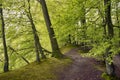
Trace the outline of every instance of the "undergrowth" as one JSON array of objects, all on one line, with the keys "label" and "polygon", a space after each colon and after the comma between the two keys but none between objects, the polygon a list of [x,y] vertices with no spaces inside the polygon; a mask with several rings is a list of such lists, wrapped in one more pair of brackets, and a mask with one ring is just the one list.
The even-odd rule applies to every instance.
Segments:
[{"label": "undergrowth", "polygon": [[109,76],[108,74],[104,73],[103,73],[101,77],[105,79],[106,80],[120,80],[120,79],[114,76]]}]

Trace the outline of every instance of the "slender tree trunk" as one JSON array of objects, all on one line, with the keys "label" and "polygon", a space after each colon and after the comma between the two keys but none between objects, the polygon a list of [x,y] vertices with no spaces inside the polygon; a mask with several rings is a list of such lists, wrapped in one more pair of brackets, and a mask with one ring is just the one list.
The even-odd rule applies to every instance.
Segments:
[{"label": "slender tree trunk", "polygon": [[82,4],[81,13],[82,11],[81,20],[80,18],[81,24],[81,25],[83,28],[82,27],[83,31],[83,40],[84,38],[83,47],[84,52],[86,48],[85,44],[86,46],[86,41],[85,43],[86,37],[86,29],[87,31],[86,22],[86,15],[85,17],[86,13],[86,10],[84,4]]},{"label": "slender tree trunk", "polygon": [[86,25],[86,15],[85,17],[86,11],[84,5],[83,6],[81,10],[82,13],[81,18],[81,25],[84,26]]},{"label": "slender tree trunk", "polygon": [[28,64],[29,64],[29,62],[26,58],[22,56],[18,53],[17,52],[15,49],[10,46],[8,46],[9,48],[19,56]]},{"label": "slender tree trunk", "polygon": [[[111,18],[111,0],[104,0],[105,12],[106,26],[107,24],[108,30],[108,38],[111,39],[113,38],[114,34],[113,26]],[[114,67],[113,63],[109,64],[109,63],[106,59],[106,66],[107,74],[112,75],[110,76],[114,76],[115,75],[114,70],[115,72]],[[106,58],[112,53],[108,51],[112,48],[110,47],[107,52],[106,54]]]},{"label": "slender tree trunk", "polygon": [[113,23],[112,25],[111,14],[111,0],[104,0],[105,11],[105,15],[106,23],[108,27],[108,37],[111,38],[114,36]]},{"label": "slender tree trunk", "polygon": [[58,45],[55,35],[54,31],[52,27],[51,21],[49,16],[47,6],[45,0],[38,0],[39,2],[42,6],[43,13],[46,24],[47,29],[49,34],[51,44],[52,50],[52,56],[55,57],[62,57],[63,56],[60,51]]},{"label": "slender tree trunk", "polygon": [[71,44],[71,35],[69,33],[68,38],[68,43]]},{"label": "slender tree trunk", "polygon": [[106,24],[105,20],[104,19],[103,17],[103,21],[102,25],[104,29],[104,32],[103,33],[105,38],[107,35]]},{"label": "slender tree trunk", "polygon": [[27,13],[28,18],[30,21],[33,33],[34,37],[35,48],[36,52],[36,61],[39,62],[40,62],[40,55],[38,54],[41,54],[42,58],[46,58],[42,49],[39,39],[36,29],[32,16],[30,9],[31,9],[30,4],[30,0],[28,0],[28,4],[29,6],[28,11],[28,15]]},{"label": "slender tree trunk", "polygon": [[[120,24],[119,15],[119,11],[118,13],[119,7],[118,9],[119,3],[118,5],[119,1],[120,0],[117,0],[115,4],[116,4],[116,18],[117,24],[119,28],[119,35],[118,33],[120,39]],[[120,45],[120,40],[119,42],[119,47]]]},{"label": "slender tree trunk", "polygon": [[39,38],[37,34],[37,32],[34,24],[32,19],[32,17],[30,21],[31,23],[34,37],[35,48],[36,50],[36,59],[39,63],[40,59],[39,54],[41,54],[42,58],[46,58],[43,51],[40,43]]},{"label": "slender tree trunk", "polygon": [[2,37],[3,41],[4,53],[4,59],[5,57],[4,62],[4,72],[10,71],[9,70],[9,59],[7,51],[6,41],[5,34],[5,25],[4,21],[3,14],[2,4],[0,4],[0,14],[1,20],[2,26],[1,24],[2,30]]},{"label": "slender tree trunk", "polygon": [[99,13],[102,18],[102,26],[104,31],[103,32],[104,35],[102,36],[105,37],[107,36],[106,23],[104,15],[100,9],[98,8]]}]

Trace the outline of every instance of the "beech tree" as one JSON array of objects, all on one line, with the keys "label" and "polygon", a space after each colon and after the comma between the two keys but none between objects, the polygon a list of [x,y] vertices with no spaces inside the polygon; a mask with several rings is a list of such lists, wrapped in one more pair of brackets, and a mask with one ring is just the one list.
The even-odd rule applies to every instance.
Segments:
[{"label": "beech tree", "polygon": [[[42,58],[46,58],[47,56],[51,57],[51,53],[53,57],[63,57],[63,55],[58,47],[63,48],[62,47],[67,45],[68,44],[73,44],[78,46],[82,52],[87,52],[86,56],[91,56],[103,62],[105,62],[104,65],[106,65],[106,73],[113,76],[115,74],[114,71],[113,58],[115,55],[120,53],[120,4],[119,0],[81,0],[43,0],[5,0],[4,3],[0,2],[0,23],[1,27],[0,32],[1,32],[0,41],[0,67],[4,67],[4,72],[10,71],[8,70],[18,68],[24,65],[28,64],[32,62],[36,59],[37,62],[40,62]],[[47,25],[44,25],[44,21],[45,23]],[[9,51],[9,57],[8,55],[7,51],[8,53]],[[50,51],[52,48],[52,52]],[[2,6],[3,4],[4,8]],[[2,71],[1,68],[0,71]]]},{"label": "beech tree", "polygon": [[4,19],[3,10],[2,1],[0,1],[0,13],[1,23],[2,37],[4,50],[4,72],[10,71],[9,70],[9,59],[8,55],[6,42],[5,31],[5,24]]},{"label": "beech tree", "polygon": [[[105,18],[108,29],[108,39],[112,39],[114,35],[114,33],[113,26],[111,18],[111,0],[104,0],[105,12]],[[110,75],[114,75],[115,74],[114,71],[114,67],[113,63],[110,64],[106,59],[106,69],[108,74]],[[111,47],[112,46],[110,46],[107,53],[106,52],[106,57],[107,57],[112,53],[110,52],[109,51]]]},{"label": "beech tree", "polygon": [[46,58],[42,49],[42,48],[39,38],[37,34],[37,31],[32,17],[31,10],[30,0],[26,0],[28,1],[28,12],[27,16],[30,21],[33,33],[34,37],[34,41],[36,53],[36,61],[39,62],[40,62],[40,58],[39,54],[41,54],[42,58]]},{"label": "beech tree", "polygon": [[55,35],[51,22],[48,11],[47,6],[45,0],[38,0],[42,7],[42,9],[45,21],[46,25],[49,35],[52,49],[52,56],[55,57],[62,57],[63,56],[60,51],[59,48]]},{"label": "beech tree", "polygon": [[[116,0],[115,4],[116,6],[116,19],[117,25],[119,29],[119,33],[118,34],[120,39],[120,24],[119,13],[120,15],[119,10],[119,0]],[[119,42],[119,47],[120,45],[120,40]]]}]

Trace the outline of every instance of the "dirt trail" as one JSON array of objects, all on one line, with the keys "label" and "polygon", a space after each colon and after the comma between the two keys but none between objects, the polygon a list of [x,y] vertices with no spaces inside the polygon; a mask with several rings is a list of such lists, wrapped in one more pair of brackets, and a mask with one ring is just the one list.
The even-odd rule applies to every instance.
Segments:
[{"label": "dirt trail", "polygon": [[89,58],[84,58],[79,55],[77,51],[79,50],[77,49],[73,49],[71,50],[65,54],[67,56],[71,58],[72,60],[73,58],[73,61],[72,65],[71,65],[62,72],[60,73],[59,80],[104,80],[100,77],[102,73],[102,72],[98,70],[94,67],[94,60]]}]

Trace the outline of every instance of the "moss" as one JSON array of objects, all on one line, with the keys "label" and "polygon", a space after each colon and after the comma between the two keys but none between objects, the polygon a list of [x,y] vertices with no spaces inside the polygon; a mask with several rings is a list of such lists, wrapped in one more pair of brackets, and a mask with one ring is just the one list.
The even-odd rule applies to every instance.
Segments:
[{"label": "moss", "polygon": [[116,78],[118,77],[112,76],[107,75],[109,74],[103,73],[102,75],[102,79],[103,78],[106,80],[120,80],[120,79]]},{"label": "moss", "polygon": [[22,67],[19,69],[14,70],[12,71],[8,71],[10,72],[0,74],[0,80],[57,80],[57,77],[56,72],[58,72],[62,70],[63,70],[63,68],[71,63],[71,60],[67,58],[63,59],[49,58],[51,59],[47,59],[40,62],[42,63],[38,63],[34,62],[29,65]]},{"label": "moss", "polygon": [[[61,58],[57,59],[52,57],[53,58],[43,59],[40,63],[34,62],[30,64],[15,70],[7,72],[8,73],[1,73],[0,76],[0,80],[59,80],[56,78],[58,78],[56,73],[58,73],[64,70],[65,67],[69,66],[72,62],[72,60],[68,58],[64,57],[66,58]],[[65,53],[74,48],[75,48],[75,47],[71,45],[66,45],[68,46],[62,47],[61,52],[64,53]]]},{"label": "moss", "polygon": [[61,51],[63,54],[69,51],[74,48],[75,48],[77,47],[70,44],[67,45],[62,47],[61,50]]}]

